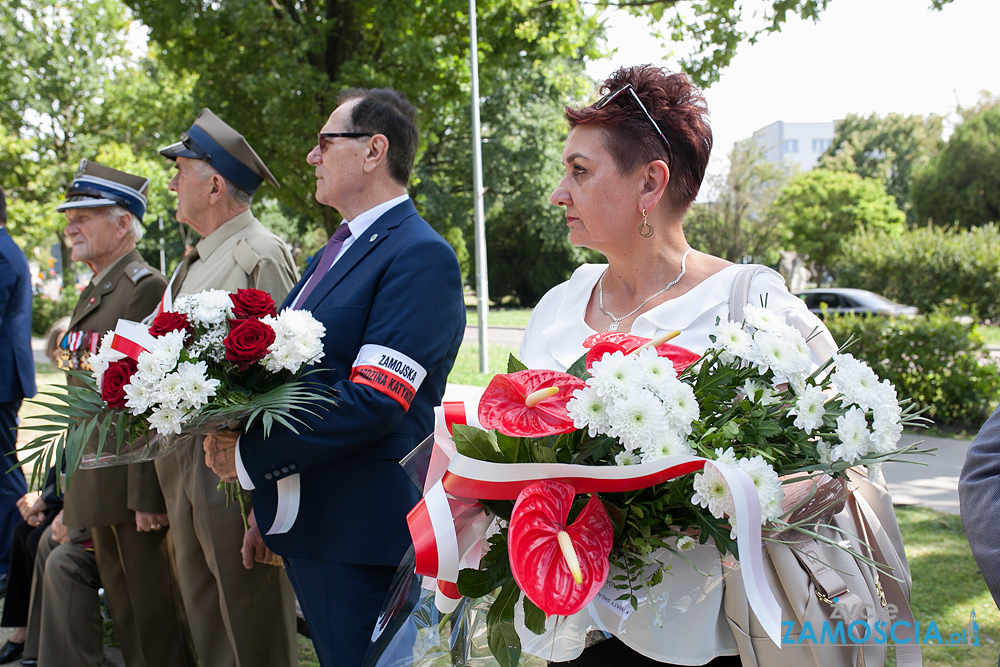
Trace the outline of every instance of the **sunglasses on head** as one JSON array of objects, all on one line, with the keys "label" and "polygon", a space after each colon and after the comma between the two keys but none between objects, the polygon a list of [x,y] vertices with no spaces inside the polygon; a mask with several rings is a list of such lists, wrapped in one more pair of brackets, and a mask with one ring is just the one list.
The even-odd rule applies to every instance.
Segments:
[{"label": "sunglasses on head", "polygon": [[651,124],[664,143],[667,149],[668,161],[668,166],[671,161],[672,155],[671,145],[639,97],[634,90],[631,83],[626,85],[614,93],[610,93],[599,100],[594,106],[595,109],[602,109],[619,96],[627,91]]},{"label": "sunglasses on head", "polygon": [[340,137],[347,138],[353,138],[370,137],[375,136],[371,133],[359,132],[341,132],[337,133],[318,133],[318,142],[321,152],[325,152],[326,149],[331,139]]}]

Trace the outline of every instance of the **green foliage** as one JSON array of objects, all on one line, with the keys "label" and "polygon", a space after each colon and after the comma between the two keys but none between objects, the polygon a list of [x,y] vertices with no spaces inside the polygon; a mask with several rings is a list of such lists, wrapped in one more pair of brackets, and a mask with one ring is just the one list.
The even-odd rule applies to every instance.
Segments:
[{"label": "green foliage", "polygon": [[493,656],[502,667],[517,667],[521,653],[521,643],[514,624],[515,609],[522,593],[512,578],[504,584],[490,608],[487,614],[487,639],[490,650]]},{"label": "green foliage", "polygon": [[871,290],[901,303],[912,304],[926,312],[949,301],[966,304],[979,318],[1000,323],[1000,256],[996,251],[1000,246],[1000,226],[989,224],[981,227],[967,230],[937,227],[919,228],[899,233],[883,231],[860,231],[843,243],[841,253],[834,269],[838,284]]},{"label": "green foliage", "polygon": [[[430,223],[455,246],[465,276],[471,274],[472,217],[469,38],[467,13],[441,0],[420,3],[361,0],[339,3],[262,3],[220,2],[198,9],[182,1],[129,0],[129,4],[151,28],[158,58],[178,71],[198,74],[194,96],[244,133],[280,179],[283,187],[273,195],[296,215],[300,233],[316,227],[332,230],[337,215],[313,200],[314,178],[303,159],[342,88],[393,86],[407,94],[420,111],[421,150],[411,182],[411,194]],[[576,3],[527,3],[520,0],[493,0],[477,4],[480,39],[480,94],[491,286],[494,297],[510,296],[530,304],[578,264],[582,256],[567,244],[560,215],[546,200],[554,181],[564,128],[560,110],[565,102],[583,98],[590,88],[583,75],[582,58],[596,56],[601,30],[597,17]]]},{"label": "green foliage", "polygon": [[45,337],[54,323],[61,318],[71,315],[78,295],[68,291],[55,300],[43,294],[37,294],[33,295],[32,314],[32,335],[38,337]]},{"label": "green foliage", "polygon": [[889,234],[901,233],[904,229],[905,217],[879,181],[862,177],[852,173],[815,169],[792,178],[775,204],[776,213],[786,226],[793,248],[801,255],[806,255],[821,276],[828,272],[841,253],[843,241],[858,229],[884,230]]},{"label": "green foliage", "polygon": [[783,234],[779,219],[773,214],[772,205],[787,181],[787,172],[783,167],[765,159],[764,151],[757,142],[749,140],[735,143],[729,155],[729,172],[723,176],[710,176],[705,185],[714,195],[713,202],[694,205],[685,221],[685,235],[693,248],[739,263],[744,256],[752,256],[756,262],[774,265],[778,260],[778,251]]},{"label": "green foliage", "polygon": [[914,211],[918,221],[974,227],[991,222],[1000,222],[1000,164],[1000,107],[987,105],[981,112],[969,114],[955,130],[939,155],[915,175],[912,187]]},{"label": "green foliage", "polygon": [[836,341],[845,341],[853,337],[858,341],[847,350],[869,364],[881,378],[887,379],[894,384],[900,397],[910,397],[918,407],[927,407],[926,415],[939,423],[961,425],[980,425],[990,414],[1000,397],[1000,368],[990,361],[982,339],[974,330],[973,325],[958,322],[946,310],[938,310],[912,318],[889,318],[848,315],[828,318],[826,322]]},{"label": "green foliage", "polygon": [[894,197],[898,205],[907,215],[910,222],[915,220],[910,199],[911,180],[914,173],[929,163],[942,149],[943,118],[933,114],[926,116],[889,113],[884,118],[875,114],[865,117],[853,113],[837,123],[833,143],[819,162],[819,167],[835,171],[846,171],[881,181],[889,195]]},{"label": "green foliage", "polygon": [[[165,186],[170,178],[167,162],[154,155],[154,148],[180,132],[178,109],[190,104],[191,77],[174,75],[154,61],[131,52],[128,44],[131,16],[118,0],[85,0],[79,3],[62,0],[13,0],[0,6],[0,42],[12,45],[0,77],[0,167],[11,204],[12,233],[23,248],[51,247],[60,238],[66,218],[54,210],[81,159],[94,159],[151,178],[150,207],[145,220],[147,228],[154,227],[157,217],[171,218],[173,201]],[[149,235],[139,250],[156,266],[160,265],[153,246],[158,244],[158,232]],[[74,267],[66,247],[62,247],[62,261],[65,284],[73,284]],[[168,251],[183,246],[176,228],[167,224]]]}]

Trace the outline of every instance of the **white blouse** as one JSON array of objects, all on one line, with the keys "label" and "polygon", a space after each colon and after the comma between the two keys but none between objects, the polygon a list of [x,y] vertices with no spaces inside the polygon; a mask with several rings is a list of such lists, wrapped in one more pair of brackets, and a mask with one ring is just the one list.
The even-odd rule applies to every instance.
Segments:
[{"label": "white blouse", "polygon": [[[685,665],[702,665],[719,656],[739,654],[723,610],[723,564],[712,541],[684,553],[685,560],[664,549],[658,557],[669,568],[661,584],[651,589],[649,597],[630,615],[631,607],[616,611],[615,606],[599,597],[575,615],[562,619],[549,618],[545,635],[537,636],[525,629],[519,631],[525,651],[551,661],[566,661],[577,657],[583,649],[582,641],[588,630],[597,629],[612,633],[634,650],[657,661]],[[581,343],[596,332],[584,320],[587,306],[606,265],[583,265],[576,270],[570,280],[551,289],[535,307],[521,343],[520,358],[529,367],[564,371],[587,351]],[[711,276],[691,290],[640,315],[630,328],[633,335],[651,338],[674,329],[682,332],[670,342],[701,355],[708,348],[717,320],[728,320],[730,292],[741,265],[732,265]],[[819,332],[809,342],[814,364],[820,365],[838,349],[835,342],[822,322],[808,310],[803,301],[788,292],[780,274],[768,269],[757,274],[750,285],[748,304],[763,306],[783,316],[786,322],[800,330],[807,340],[817,328]],[[604,591],[612,601],[619,593],[606,586]]]}]

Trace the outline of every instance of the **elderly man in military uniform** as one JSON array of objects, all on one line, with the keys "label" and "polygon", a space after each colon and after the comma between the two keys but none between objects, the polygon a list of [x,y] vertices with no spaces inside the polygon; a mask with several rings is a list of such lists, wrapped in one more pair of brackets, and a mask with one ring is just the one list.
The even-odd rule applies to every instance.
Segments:
[{"label": "elderly man in military uniform", "polygon": [[[127,665],[195,665],[195,661],[168,555],[166,509],[153,465],[145,463],[76,471],[65,495],[62,523],[77,530],[90,528],[94,559]],[[97,339],[121,319],[140,320],[157,306],[165,285],[165,277],[143,261],[135,245],[142,235],[141,221],[147,204],[148,179],[83,160],[63,203],[56,208],[66,214],[65,236],[72,248],[72,260],[85,263],[94,273],[90,283],[82,292],[70,320],[65,346],[70,367],[86,369]],[[39,664],[65,666],[102,664],[100,637],[95,644],[65,641],[75,635],[73,609],[45,603],[41,609]]]},{"label": "elderly man in military uniform", "polygon": [[[273,556],[263,544],[251,511],[249,531],[244,531],[238,503],[227,504],[226,495],[217,489],[219,479],[205,464],[201,437],[154,463],[166,498],[179,581],[200,663],[214,667],[241,666],[279,667],[297,664],[295,599],[283,570],[266,564]],[[265,180],[276,188],[279,183],[243,136],[205,108],[179,142],[159,150],[162,155],[176,162],[176,173],[169,186],[177,195],[177,221],[188,225],[202,237],[177,268],[164,297],[165,309],[178,296],[212,290],[262,289],[280,303],[298,279],[287,245],[257,221],[249,208],[253,194]]]}]

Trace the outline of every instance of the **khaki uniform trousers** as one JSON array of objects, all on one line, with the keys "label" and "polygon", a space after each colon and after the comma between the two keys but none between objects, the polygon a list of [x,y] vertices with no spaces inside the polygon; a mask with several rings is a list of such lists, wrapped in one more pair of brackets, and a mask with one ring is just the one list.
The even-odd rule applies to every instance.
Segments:
[{"label": "khaki uniform trousers", "polygon": [[39,667],[100,667],[103,662],[103,623],[98,592],[101,584],[93,551],[73,542],[57,545],[51,538],[51,528],[47,528],[40,539],[33,577],[24,658],[38,658]]},{"label": "khaki uniform trousers", "polygon": [[133,523],[91,528],[95,556],[101,583],[127,667],[195,667],[197,663],[188,633],[182,600],[173,576],[165,576],[172,566],[168,551],[168,529],[139,533]]},{"label": "khaki uniform trousers", "polygon": [[203,437],[182,443],[172,454],[154,461],[167,507],[177,575],[197,656],[204,667],[295,667],[298,663],[294,592],[282,568],[256,563],[250,571],[243,567],[241,553],[244,531],[238,502],[226,507],[226,494],[218,489],[219,479],[204,463]]}]

